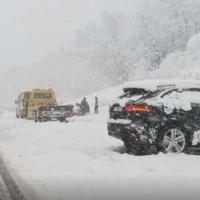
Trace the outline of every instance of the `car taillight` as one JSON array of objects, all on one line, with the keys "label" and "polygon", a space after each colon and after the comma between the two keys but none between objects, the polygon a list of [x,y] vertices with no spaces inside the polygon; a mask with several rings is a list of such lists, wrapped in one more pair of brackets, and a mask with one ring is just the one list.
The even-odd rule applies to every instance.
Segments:
[{"label": "car taillight", "polygon": [[128,113],[133,112],[141,112],[146,113],[153,112],[153,109],[147,105],[127,105],[125,108],[126,112],[130,112]]}]

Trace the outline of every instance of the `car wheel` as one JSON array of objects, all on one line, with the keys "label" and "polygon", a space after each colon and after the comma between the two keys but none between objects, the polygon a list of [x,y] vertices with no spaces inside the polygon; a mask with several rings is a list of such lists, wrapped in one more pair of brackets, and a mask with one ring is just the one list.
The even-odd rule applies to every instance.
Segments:
[{"label": "car wheel", "polygon": [[185,150],[187,141],[186,140],[185,134],[179,129],[175,128],[170,128],[172,129],[169,129],[162,134],[162,137],[160,143],[161,150],[165,153],[175,153],[179,154],[183,152]]},{"label": "car wheel", "polygon": [[59,119],[60,122],[64,122],[66,118],[63,117]]}]

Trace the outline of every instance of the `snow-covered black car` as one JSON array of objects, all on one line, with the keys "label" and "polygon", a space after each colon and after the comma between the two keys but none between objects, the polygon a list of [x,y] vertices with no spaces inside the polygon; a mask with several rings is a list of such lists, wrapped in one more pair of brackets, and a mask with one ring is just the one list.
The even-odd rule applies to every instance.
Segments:
[{"label": "snow-covered black car", "polygon": [[121,134],[123,134],[121,130],[122,126],[127,123],[129,123],[129,121],[127,121],[127,114],[128,113],[124,112],[124,108],[127,102],[129,101],[133,102],[144,96],[151,93],[155,91],[162,91],[166,89],[174,87],[174,84],[171,83],[171,81],[165,80],[146,80],[142,81],[137,81],[129,82],[123,85],[122,88],[123,91],[121,95],[110,105],[109,110],[109,118],[110,118],[108,122],[108,134],[117,138],[121,138]]},{"label": "snow-covered black car", "polygon": [[[158,89],[147,94],[136,100],[129,100],[115,113],[114,107],[110,109],[110,119],[108,122],[108,131],[109,135],[122,139],[127,149],[127,152],[138,155],[142,155],[156,153],[160,151],[167,153],[180,153],[182,152],[200,154],[200,85],[197,81],[174,81],[174,84],[171,84],[171,90],[169,87],[163,90]],[[117,126],[117,129],[113,130],[113,126]]]}]

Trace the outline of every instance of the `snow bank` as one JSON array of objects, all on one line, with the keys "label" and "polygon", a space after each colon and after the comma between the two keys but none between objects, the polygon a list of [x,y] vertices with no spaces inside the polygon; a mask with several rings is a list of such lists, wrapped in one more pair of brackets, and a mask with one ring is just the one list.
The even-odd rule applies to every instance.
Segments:
[{"label": "snow bank", "polygon": [[198,34],[191,38],[188,43],[185,51],[176,52],[169,55],[164,59],[160,66],[160,68],[151,73],[150,76],[153,78],[159,77],[160,78],[174,78],[193,79],[200,79],[200,34]]}]

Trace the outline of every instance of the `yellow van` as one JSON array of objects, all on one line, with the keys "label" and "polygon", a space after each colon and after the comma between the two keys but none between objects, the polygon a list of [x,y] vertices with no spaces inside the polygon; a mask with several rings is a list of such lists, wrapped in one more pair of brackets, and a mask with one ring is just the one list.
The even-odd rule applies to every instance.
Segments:
[{"label": "yellow van", "polygon": [[[16,101],[17,105],[16,114],[17,117],[21,117],[22,116],[18,113],[22,112],[22,108],[24,110],[23,113],[24,113],[23,118],[32,119],[34,119],[36,111],[37,111],[40,106],[57,105],[57,103],[54,90],[52,89],[31,89],[33,90],[29,92],[24,92],[20,94],[18,100]],[[27,98],[23,98],[23,96],[27,96],[25,97]],[[20,105],[23,104],[23,106]],[[26,95],[24,94],[26,93]]]}]

